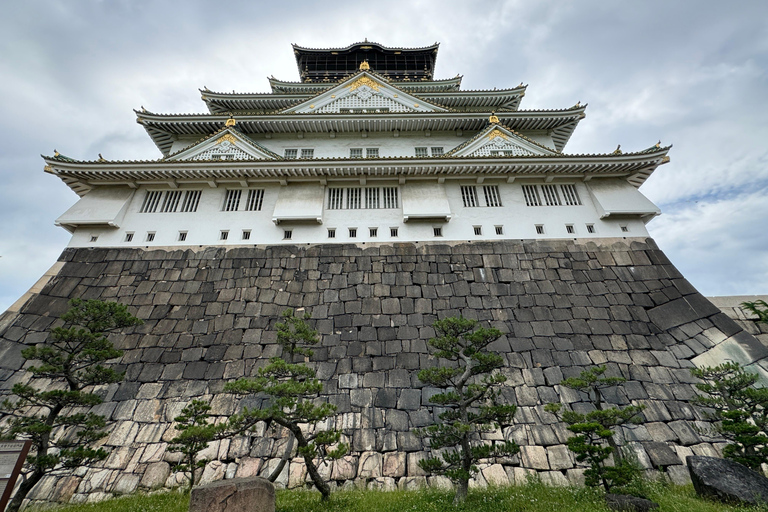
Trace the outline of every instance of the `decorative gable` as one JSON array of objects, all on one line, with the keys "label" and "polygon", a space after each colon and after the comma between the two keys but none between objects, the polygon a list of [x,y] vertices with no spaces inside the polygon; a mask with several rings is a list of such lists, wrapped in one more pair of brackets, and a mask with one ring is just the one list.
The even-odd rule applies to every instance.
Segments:
[{"label": "decorative gable", "polygon": [[491,124],[488,128],[466,142],[450,151],[447,155],[464,157],[485,156],[509,157],[524,156],[534,156],[538,155],[545,156],[556,155],[559,154],[499,124]]},{"label": "decorative gable", "polygon": [[446,109],[430,103],[404,92],[383,79],[368,72],[361,72],[356,76],[317,96],[285,111],[282,113],[346,113],[395,112],[425,112],[446,111]]},{"label": "decorative gable", "polygon": [[281,157],[256,143],[234,130],[228,128],[182,150],[167,159],[172,160],[251,160],[280,159]]}]

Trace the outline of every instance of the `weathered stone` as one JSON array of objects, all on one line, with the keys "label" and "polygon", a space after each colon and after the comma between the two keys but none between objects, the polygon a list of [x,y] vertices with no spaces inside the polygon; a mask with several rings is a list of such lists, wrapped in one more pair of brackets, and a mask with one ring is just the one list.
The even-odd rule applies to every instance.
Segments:
[{"label": "weathered stone", "polygon": [[358,478],[375,478],[383,476],[382,473],[382,454],[375,452],[365,452],[360,455],[359,463]]},{"label": "weathered stone", "polygon": [[607,494],[605,497],[607,506],[612,510],[622,512],[646,512],[660,507],[658,504],[646,499],[634,496],[615,494]]},{"label": "weathered stone", "polygon": [[170,474],[170,465],[166,462],[156,462],[148,465],[140,481],[140,486],[152,489],[158,487],[162,487]]},{"label": "weathered stone", "polygon": [[392,452],[388,453],[384,453],[382,471],[384,477],[400,477],[405,475],[406,471],[406,454],[401,452]]},{"label": "weathered stone", "polygon": [[484,478],[489,485],[497,485],[495,486],[509,485],[509,479],[502,465],[500,464],[493,464],[483,469],[482,472]]},{"label": "weathered stone", "polygon": [[539,446],[522,446],[520,449],[521,462],[523,467],[541,470],[549,470],[550,468],[548,462],[546,449]]},{"label": "weathered stone", "polygon": [[768,478],[736,462],[712,457],[696,456],[689,456],[686,461],[695,490],[699,496],[715,499],[725,502],[734,502],[755,505],[768,503]]},{"label": "weathered stone", "polygon": [[254,477],[221,481],[199,486],[191,490],[189,512],[275,512],[275,490],[273,485],[263,478]]}]

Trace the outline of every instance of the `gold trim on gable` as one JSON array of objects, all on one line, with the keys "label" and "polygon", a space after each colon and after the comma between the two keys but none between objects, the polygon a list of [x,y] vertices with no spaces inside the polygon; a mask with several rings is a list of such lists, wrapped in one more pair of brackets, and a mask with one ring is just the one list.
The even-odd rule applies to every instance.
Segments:
[{"label": "gold trim on gable", "polygon": [[231,143],[234,144],[238,141],[237,140],[232,134],[226,134],[216,140],[215,144],[217,145],[222,143],[226,141]]},{"label": "gold trim on gable", "polygon": [[376,91],[380,91],[380,84],[366,76],[362,76],[354,82],[346,86],[351,92],[362,86],[367,86]]},{"label": "gold trim on gable", "polygon": [[494,138],[500,137],[505,140],[508,140],[508,137],[498,129],[495,129],[487,135],[488,139],[491,140],[496,139]]}]

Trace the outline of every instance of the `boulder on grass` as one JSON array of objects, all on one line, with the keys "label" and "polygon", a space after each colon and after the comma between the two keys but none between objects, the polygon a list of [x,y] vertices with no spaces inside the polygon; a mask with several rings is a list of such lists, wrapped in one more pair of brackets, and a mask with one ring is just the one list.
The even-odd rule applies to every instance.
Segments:
[{"label": "boulder on grass", "polygon": [[658,508],[658,504],[649,500],[635,496],[616,494],[607,494],[605,498],[607,506],[612,510],[619,512],[646,512]]},{"label": "boulder on grass", "polygon": [[688,456],[686,460],[694,487],[699,496],[716,499],[728,503],[739,503],[755,505],[768,503],[768,478],[739,463],[724,459],[702,456]]},{"label": "boulder on grass", "polygon": [[193,488],[191,493],[190,500],[189,512],[275,512],[275,490],[273,484],[264,478],[252,477],[217,481],[208,484]]}]

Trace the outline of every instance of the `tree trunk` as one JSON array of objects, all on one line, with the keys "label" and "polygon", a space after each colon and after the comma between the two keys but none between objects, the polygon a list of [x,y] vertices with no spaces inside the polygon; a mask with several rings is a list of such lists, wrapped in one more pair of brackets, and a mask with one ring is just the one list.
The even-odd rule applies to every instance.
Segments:
[{"label": "tree trunk", "polygon": [[453,503],[455,505],[459,505],[465,501],[468,493],[468,479],[461,478],[457,484],[456,492]]},{"label": "tree trunk", "polygon": [[270,482],[274,483],[279,476],[282,472],[290,456],[293,449],[294,441],[294,437],[295,436],[291,435],[288,444],[279,464],[276,468],[268,478]]},{"label": "tree trunk", "polygon": [[322,500],[326,500],[329,499],[331,493],[329,485],[323,480],[318,471],[314,462],[311,457],[304,455],[305,464],[306,464],[308,472],[313,483],[322,496]]},{"label": "tree trunk", "polygon": [[18,512],[21,506],[23,501],[35,485],[41,480],[45,473],[36,471],[20,484],[14,497],[11,501],[6,509],[6,512]]}]

